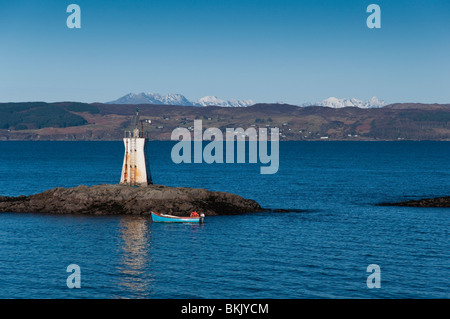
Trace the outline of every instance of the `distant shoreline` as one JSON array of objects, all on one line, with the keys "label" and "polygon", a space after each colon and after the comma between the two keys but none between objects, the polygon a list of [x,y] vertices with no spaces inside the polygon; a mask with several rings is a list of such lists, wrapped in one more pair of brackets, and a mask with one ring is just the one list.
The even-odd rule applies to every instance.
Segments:
[{"label": "distant shoreline", "polygon": [[284,104],[257,104],[246,107],[229,107],[211,106],[201,107],[145,104],[141,105],[127,104],[113,104],[66,102],[53,103],[37,102],[26,102],[22,103],[0,103],[0,140],[112,140],[122,140],[124,131],[133,125],[133,118],[137,108],[149,134],[150,140],[171,140],[171,133],[177,128],[184,128],[192,132],[195,120],[201,120],[204,128],[217,128],[223,131],[227,128],[264,129],[278,128],[280,141],[400,141],[404,140],[423,141],[450,141],[450,104],[427,104],[413,103],[393,104],[378,108],[363,109],[356,107],[333,108],[318,106],[302,107]]},{"label": "distant shoreline", "polygon": [[[354,140],[346,139],[333,139],[321,140],[319,139],[309,140],[303,139],[305,140],[281,140],[280,143],[289,142],[321,142],[325,143],[332,142],[450,142],[450,139],[436,140],[408,140],[404,139],[400,140],[387,140],[375,139],[371,140],[367,139],[352,139]],[[0,139],[0,142],[122,142],[122,139],[84,139],[86,140],[78,139],[10,139],[4,140]],[[177,141],[168,140],[166,139],[162,140],[158,139],[149,139],[149,142],[172,142],[176,143]],[[202,141],[206,143],[210,141],[208,141]]]}]

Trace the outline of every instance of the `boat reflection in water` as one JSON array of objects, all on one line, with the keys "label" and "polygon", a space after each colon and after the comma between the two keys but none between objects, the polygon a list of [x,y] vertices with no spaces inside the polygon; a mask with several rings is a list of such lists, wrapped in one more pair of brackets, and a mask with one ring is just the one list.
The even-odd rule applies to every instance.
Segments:
[{"label": "boat reflection in water", "polygon": [[150,253],[151,247],[151,230],[147,224],[152,222],[148,218],[131,216],[122,218],[119,225],[120,229],[120,236],[122,240],[120,248],[121,249],[120,256],[121,256],[118,269],[120,275],[119,284],[122,294],[117,297],[124,298],[144,298],[149,297],[152,293],[151,284],[154,278],[149,269],[151,262],[151,257]]}]

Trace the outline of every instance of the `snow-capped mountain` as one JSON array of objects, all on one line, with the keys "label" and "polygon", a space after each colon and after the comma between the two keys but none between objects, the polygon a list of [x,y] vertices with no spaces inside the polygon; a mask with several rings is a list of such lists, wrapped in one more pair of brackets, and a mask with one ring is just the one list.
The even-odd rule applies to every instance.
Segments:
[{"label": "snow-capped mountain", "polygon": [[378,99],[375,95],[374,97],[365,102],[367,103],[363,106],[360,107],[364,108],[379,108],[384,106],[388,104],[383,100]]},{"label": "snow-capped mountain", "polygon": [[244,107],[249,106],[255,104],[252,100],[238,100],[234,99],[228,100],[224,100],[220,99],[215,96],[206,96],[196,101],[190,101],[184,96],[180,94],[171,94],[163,95],[156,93],[140,93],[138,94],[130,93],[114,101],[108,102],[106,103],[110,104],[156,104],[171,105],[194,106],[208,106],[215,105],[213,106],[234,107]]},{"label": "snow-capped mountain", "polygon": [[310,105],[324,106],[334,108],[352,107],[367,108],[378,108],[382,107],[386,105],[385,101],[381,100],[374,96],[370,99],[366,101],[359,100],[355,98],[351,98],[349,99],[345,98],[339,99],[340,98],[331,97],[320,102],[314,103],[305,103],[300,106],[312,106]]},{"label": "snow-capped mountain", "polygon": [[251,100],[238,100],[234,99],[228,100],[224,100],[220,99],[215,96],[205,96],[197,101],[196,103],[201,106],[211,106],[209,105],[228,107],[246,107],[254,104],[256,103]]},{"label": "snow-capped mountain", "polygon": [[[196,101],[192,101],[180,94],[171,94],[163,95],[156,93],[140,93],[138,94],[130,93],[116,100],[106,103],[111,104],[148,104],[171,105],[194,106],[211,106],[234,107],[247,107],[255,104],[255,102],[251,100],[236,100],[238,99],[223,100],[215,96],[206,96]],[[374,96],[370,99],[366,101],[359,100],[355,98],[341,98],[331,97],[319,102],[313,103],[304,103],[298,106],[322,106],[334,108],[352,107],[367,108],[379,108],[386,105],[385,101],[381,100]]]},{"label": "snow-capped mountain", "polygon": [[163,95],[156,93],[140,93],[138,94],[130,93],[116,100],[106,103],[111,104],[153,104],[176,105],[180,105],[193,106],[194,104],[181,94],[171,94]]}]

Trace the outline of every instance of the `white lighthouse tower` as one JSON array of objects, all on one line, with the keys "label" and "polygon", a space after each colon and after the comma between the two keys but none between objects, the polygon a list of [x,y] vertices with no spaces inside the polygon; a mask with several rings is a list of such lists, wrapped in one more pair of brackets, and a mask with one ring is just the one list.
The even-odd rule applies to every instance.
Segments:
[{"label": "white lighthouse tower", "polygon": [[[125,151],[120,182],[120,184],[135,186],[146,186],[152,184],[151,176],[146,154],[146,139],[143,127],[143,123],[139,121],[139,109],[136,110],[135,127],[132,131],[125,131],[124,141]],[[141,129],[139,129],[139,124],[141,124]]]}]

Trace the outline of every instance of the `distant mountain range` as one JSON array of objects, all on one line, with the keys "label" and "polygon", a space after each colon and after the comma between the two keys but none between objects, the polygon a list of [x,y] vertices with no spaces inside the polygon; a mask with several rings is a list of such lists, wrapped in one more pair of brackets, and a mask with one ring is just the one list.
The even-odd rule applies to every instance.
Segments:
[{"label": "distant mountain range", "polygon": [[215,105],[213,106],[234,107],[245,107],[250,106],[255,104],[255,102],[251,100],[238,100],[234,99],[228,100],[224,100],[220,99],[215,96],[207,96],[198,100],[196,104],[202,106],[208,106]]},{"label": "distant mountain range", "polygon": [[116,100],[106,103],[109,104],[148,104],[169,105],[192,106],[208,106],[215,105],[213,106],[232,107],[245,107],[256,104],[251,100],[238,100],[234,99],[228,100],[224,100],[220,99],[215,96],[206,96],[196,101],[190,101],[184,96],[180,94],[171,94],[163,95],[156,93],[140,93],[138,94],[130,93]]},{"label": "distant mountain range", "polygon": [[[171,94],[163,95],[156,93],[130,93],[114,101],[107,102],[107,104],[146,104],[169,105],[192,106],[210,106],[233,107],[247,107],[255,104],[255,102],[251,100],[236,100],[238,99],[223,100],[215,96],[206,96],[196,101],[191,101],[181,94]],[[352,107],[365,108],[379,108],[388,104],[374,96],[370,99],[366,101],[359,100],[355,98],[342,98],[342,99],[331,97],[319,102],[309,103],[305,103],[298,105],[303,107],[308,106],[322,106],[334,108]]]},{"label": "distant mountain range", "polygon": [[312,103],[305,103],[300,106],[324,106],[334,108],[352,107],[365,108],[365,109],[370,108],[378,108],[382,107],[386,105],[385,101],[381,100],[375,96],[370,99],[366,101],[359,100],[355,98],[349,98],[351,99],[345,98],[340,99],[333,97],[331,97],[320,102]]}]

